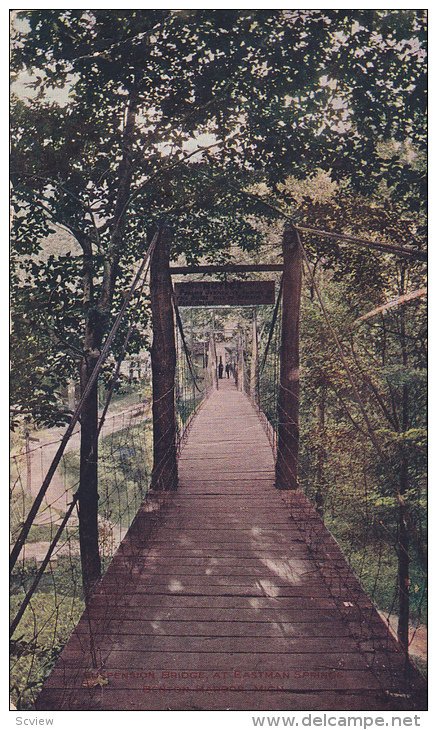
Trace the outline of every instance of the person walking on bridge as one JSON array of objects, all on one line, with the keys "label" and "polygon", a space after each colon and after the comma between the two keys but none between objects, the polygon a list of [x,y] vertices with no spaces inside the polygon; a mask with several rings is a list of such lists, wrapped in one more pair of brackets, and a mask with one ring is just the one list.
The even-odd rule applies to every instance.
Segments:
[{"label": "person walking on bridge", "polygon": [[223,371],[224,369],[222,361],[222,357],[220,355],[220,359],[218,367],[218,375],[219,379],[222,379],[223,377]]},{"label": "person walking on bridge", "polygon": [[225,369],[227,378],[229,379],[230,375],[230,367],[229,363],[226,363]]}]

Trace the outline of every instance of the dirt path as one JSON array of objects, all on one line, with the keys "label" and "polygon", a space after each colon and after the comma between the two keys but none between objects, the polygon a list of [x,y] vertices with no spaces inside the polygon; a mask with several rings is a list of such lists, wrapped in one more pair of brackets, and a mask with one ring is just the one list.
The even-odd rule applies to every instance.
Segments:
[{"label": "dirt path", "polygon": [[[44,431],[44,440],[37,444],[31,439],[31,447],[27,453],[22,451],[17,454],[11,454],[20,478],[22,489],[34,499],[38,493],[59,446],[65,428],[56,428]],[[61,462],[53,477],[34,523],[38,525],[59,524],[62,516],[71,500],[73,486],[67,476],[65,464],[61,458]],[[150,403],[142,403],[107,416],[101,432],[101,438],[138,424],[146,420],[150,414]],[[80,450],[80,426],[78,426],[66,446],[65,453]],[[32,439],[38,438],[32,434]]]}]

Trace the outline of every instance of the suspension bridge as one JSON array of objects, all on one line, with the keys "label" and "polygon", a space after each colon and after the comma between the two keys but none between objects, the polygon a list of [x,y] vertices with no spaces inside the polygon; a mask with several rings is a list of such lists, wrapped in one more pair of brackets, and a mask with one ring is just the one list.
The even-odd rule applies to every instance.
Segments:
[{"label": "suspension bridge", "polygon": [[[29,572],[24,550],[37,515],[52,506],[43,500],[62,460],[87,396],[86,390],[12,548],[12,567],[19,598],[11,629],[17,665],[25,666],[29,678],[41,652],[39,640],[55,621],[48,667],[31,702],[40,710],[409,710],[426,708],[425,682],[409,658],[407,641],[380,612],[324,520],[324,494],[313,488],[305,464],[299,463],[299,311],[305,250],[295,229],[284,231],[283,264],[252,267],[254,271],[282,271],[262,356],[257,355],[257,325],[253,318],[251,358],[238,335],[234,378],[217,378],[216,341],[210,335],[202,382],[193,362],[173,286],[164,237],[157,234],[132,285],[116,323],[127,313],[139,289],[143,291],[151,262],[150,287],[154,338],[151,356],[153,383],[153,458],[146,456],[144,437],[145,422],[136,413],[114,446],[101,450],[95,510],[109,503],[108,517],[127,526],[108,553],[101,549],[101,530],[94,535],[103,568],[97,578],[88,559],[91,543],[80,535],[81,503],[90,505],[90,494],[83,498],[84,482],[75,493],[69,484],[69,507],[53,531],[43,563]],[[361,421],[356,448],[380,449],[375,430],[366,411],[338,335],[331,330]],[[52,562],[59,549],[74,542],[80,549],[84,590],[71,549],[68,568],[75,586],[66,590]],[[50,580],[58,597],[52,611],[38,624],[38,591]],[[114,324],[87,387],[89,395],[116,332]],[[86,462],[97,459],[95,447],[107,415],[104,407]],[[70,520],[74,510],[78,511],[79,533],[74,539]],[[56,629],[65,622],[69,639],[61,643]],[[126,485],[138,468],[134,499]],[[311,280],[324,313],[323,299],[315,281]],[[114,367],[115,383],[126,347]],[[33,625],[31,640],[20,631]],[[116,499],[120,505],[118,520],[113,516]],[[397,585],[399,606],[406,597]],[[299,485],[308,478],[309,488],[305,493]],[[408,548],[398,540],[398,553]],[[192,273],[180,266],[176,273]]]}]

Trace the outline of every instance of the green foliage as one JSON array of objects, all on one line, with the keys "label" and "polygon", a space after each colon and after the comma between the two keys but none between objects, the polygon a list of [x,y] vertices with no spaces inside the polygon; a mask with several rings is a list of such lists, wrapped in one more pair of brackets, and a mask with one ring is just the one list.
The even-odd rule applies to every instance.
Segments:
[{"label": "green foliage", "polygon": [[[148,420],[136,425],[127,424],[125,428],[103,437],[99,445],[99,515],[102,521],[101,530],[103,535],[105,525],[113,531],[116,540],[120,528],[128,528],[146,494],[149,485],[152,466],[152,439],[151,424]],[[80,461],[78,451],[69,451],[64,458],[67,477],[73,483],[77,482]]]}]

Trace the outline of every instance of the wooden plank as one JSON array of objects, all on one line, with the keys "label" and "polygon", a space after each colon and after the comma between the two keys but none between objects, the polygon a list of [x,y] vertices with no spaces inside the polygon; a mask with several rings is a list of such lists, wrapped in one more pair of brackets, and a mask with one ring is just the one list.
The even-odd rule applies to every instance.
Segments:
[{"label": "wooden plank", "polygon": [[[166,562],[162,565],[155,563],[154,565],[144,569],[140,564],[140,569],[142,577],[161,576],[163,582],[167,581],[169,576],[175,576],[182,579],[204,576],[209,578],[213,577],[223,579],[229,578],[235,580],[238,578],[244,578],[243,583],[259,578],[267,578],[269,574],[266,570],[265,566],[250,567],[232,566],[219,566],[207,564],[202,566],[191,565],[176,563],[173,567]],[[279,568],[276,573],[273,569],[270,570],[270,578],[276,575],[280,576],[287,573],[287,567]],[[291,582],[294,574],[290,571],[290,580]]]},{"label": "wooden plank", "polygon": [[301,711],[337,711],[346,708],[351,711],[381,711],[406,710],[411,707],[411,699],[404,697],[388,696],[382,691],[317,691],[307,693],[297,692],[277,692],[258,690],[254,692],[218,691],[208,692],[203,691],[175,692],[145,692],[143,688],[139,690],[80,690],[74,689],[49,690],[38,701],[37,710],[118,710],[122,707],[126,710],[135,711],[147,709],[151,711],[240,710],[259,712],[282,711],[286,712]]},{"label": "wooden plank", "polygon": [[150,594],[146,599],[145,594],[137,593],[124,594],[122,597],[116,594],[111,586],[107,594],[103,591],[93,597],[93,606],[102,605],[109,610],[122,609],[124,605],[135,606],[161,607],[163,606],[180,607],[187,610],[212,606],[217,609],[226,608],[233,608],[237,609],[250,608],[254,610],[259,610],[264,608],[306,610],[326,608],[335,608],[334,600],[330,597],[313,596],[309,598],[298,596],[261,596],[221,595],[213,596],[183,595],[172,593]]},{"label": "wooden plank", "polygon": [[183,636],[214,638],[219,637],[233,637],[244,638],[259,637],[270,638],[335,637],[343,631],[343,626],[339,618],[334,622],[309,622],[301,623],[278,621],[273,616],[270,621],[259,622],[247,621],[222,621],[217,618],[208,621],[188,620],[186,615],[184,620],[173,621],[169,620],[161,621],[155,619],[148,621],[142,617],[128,618],[123,614],[114,619],[109,612],[107,623],[103,626],[99,623],[100,615],[95,616],[88,626],[79,626],[77,632],[88,636],[90,625],[92,634],[97,637],[101,634],[113,634],[115,627],[118,635],[182,637]]},{"label": "wooden plank", "polygon": [[[196,608],[191,607],[188,612],[185,608],[175,607],[151,607],[147,605],[137,606],[125,605],[121,613],[123,620],[142,621],[148,620],[161,622],[172,621],[179,621],[183,622],[189,620],[196,622],[208,621],[213,622],[227,621],[232,622],[252,622],[269,624],[273,621],[291,622],[295,624],[317,623],[318,625],[326,623],[335,623],[338,619],[338,611],[334,609],[321,609],[309,607],[306,611],[291,609],[281,611],[276,604],[268,608],[261,609],[254,609],[249,606],[236,608],[223,608],[212,606]],[[88,613],[91,620],[98,618],[106,607],[102,605],[99,609],[97,605],[91,607]],[[108,607],[108,614],[112,613],[112,607]]]},{"label": "wooden plank", "polygon": [[[231,637],[223,636],[217,637],[167,636],[146,636],[135,634],[126,634],[114,637],[110,635],[107,644],[104,637],[95,636],[97,647],[103,651],[107,646],[113,651],[114,644],[132,654],[155,651],[161,654],[179,652],[192,653],[198,655],[202,654],[219,653],[228,655],[231,666],[234,653],[243,653],[247,655],[249,664],[253,654],[275,653],[276,655],[303,654],[308,653],[317,655],[342,652],[355,654],[357,650],[355,642],[348,636],[337,637],[335,642],[329,637],[270,638],[268,642],[254,637]],[[75,632],[71,638],[70,645],[77,650],[83,650],[84,638]]]},{"label": "wooden plank", "polygon": [[[323,671],[331,669],[357,669],[366,667],[366,660],[358,650],[349,653],[333,652],[328,654],[294,653],[279,656],[271,653],[255,654],[252,658],[244,653],[233,653],[231,663],[225,653],[216,654],[212,653],[201,654],[181,652],[162,654],[158,652],[140,652],[134,655],[122,649],[114,648],[104,665],[105,670],[124,671],[174,670],[179,671],[193,670],[218,671],[234,670],[249,671],[281,671],[285,672],[304,668],[310,671],[318,670]],[[89,657],[82,651],[75,652],[71,651],[62,656],[53,672],[54,682],[46,682],[52,686],[58,686],[59,678],[63,676],[70,681],[76,674],[90,669]]]},{"label": "wooden plank", "polygon": [[[142,585],[137,585],[137,579],[135,575],[133,580],[126,584],[124,592],[127,596],[139,595],[144,596],[163,595],[207,596],[213,597],[220,596],[231,597],[235,596],[253,598],[268,596],[277,598],[286,597],[307,598],[311,601],[315,591],[314,586],[305,587],[299,586],[293,587],[272,585],[270,581],[266,579],[261,585],[234,585],[229,583],[224,585],[204,584],[184,584],[175,578],[173,583],[163,585],[150,583]],[[330,592],[324,587],[317,591],[318,596],[330,599]],[[115,580],[108,584],[110,592],[115,592],[121,581]]]}]

